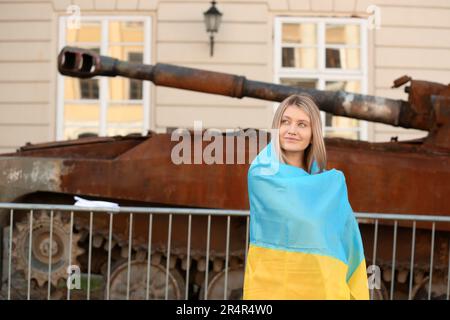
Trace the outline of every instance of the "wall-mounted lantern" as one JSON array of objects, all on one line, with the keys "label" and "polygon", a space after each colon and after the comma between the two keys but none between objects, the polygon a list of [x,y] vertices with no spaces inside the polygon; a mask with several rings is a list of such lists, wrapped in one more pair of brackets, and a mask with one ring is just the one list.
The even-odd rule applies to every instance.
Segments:
[{"label": "wall-mounted lantern", "polygon": [[216,7],[216,1],[212,1],[211,3],[211,7],[205,12],[204,13],[204,19],[206,27],[208,33],[210,33],[210,56],[213,56],[214,38],[214,33],[217,33],[219,28],[222,16],[222,14]]}]

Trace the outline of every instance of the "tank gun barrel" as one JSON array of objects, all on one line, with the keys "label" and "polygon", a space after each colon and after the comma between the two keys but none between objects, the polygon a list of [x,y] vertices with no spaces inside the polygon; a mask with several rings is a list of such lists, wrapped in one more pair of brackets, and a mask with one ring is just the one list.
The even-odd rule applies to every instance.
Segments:
[{"label": "tank gun barrel", "polygon": [[97,76],[106,76],[110,77],[119,76],[135,79],[148,80],[156,85],[239,98],[247,97],[271,101],[280,102],[290,95],[306,93],[312,96],[321,110],[336,115],[377,122],[408,128],[414,128],[426,130],[430,129],[428,124],[421,121],[416,121],[416,112],[411,108],[409,103],[405,101],[346,92],[342,91],[324,91],[312,89],[294,87],[285,85],[249,80],[242,76],[185,67],[160,63],[153,65],[133,63],[101,55],[95,52],[84,49],[72,47],[64,47],[58,57],[58,69],[61,74],[81,78],[91,78]]}]

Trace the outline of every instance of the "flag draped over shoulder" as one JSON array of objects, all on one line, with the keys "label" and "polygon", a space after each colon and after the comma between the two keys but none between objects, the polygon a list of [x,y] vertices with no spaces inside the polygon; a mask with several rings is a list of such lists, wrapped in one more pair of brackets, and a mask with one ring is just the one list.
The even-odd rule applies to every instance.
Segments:
[{"label": "flag draped over shoulder", "polygon": [[349,202],[344,174],[337,169],[326,170],[319,173],[317,162],[313,163],[311,174],[300,168],[282,163],[278,160],[273,144],[269,143],[252,162],[248,172],[248,186],[250,205],[250,241],[245,270],[243,299],[369,299],[368,282],[362,240],[358,225]]}]

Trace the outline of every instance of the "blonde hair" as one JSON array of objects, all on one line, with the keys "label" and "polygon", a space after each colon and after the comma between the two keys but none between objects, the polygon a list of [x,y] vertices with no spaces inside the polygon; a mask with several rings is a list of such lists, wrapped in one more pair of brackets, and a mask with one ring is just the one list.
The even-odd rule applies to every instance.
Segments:
[{"label": "blonde hair", "polygon": [[[322,125],[320,115],[320,110],[314,101],[310,96],[304,94],[292,95],[281,102],[274,115],[272,125],[272,129],[280,129],[282,116],[287,108],[290,106],[297,106],[307,113],[311,120],[312,140],[310,144],[304,151],[304,156],[303,158],[309,173],[311,173],[312,165],[315,159],[320,172],[325,170],[327,162],[326,150],[322,132]],[[271,141],[274,146],[280,161],[285,164],[287,163],[285,155],[279,143],[279,130],[276,130],[276,134],[272,136]]]}]

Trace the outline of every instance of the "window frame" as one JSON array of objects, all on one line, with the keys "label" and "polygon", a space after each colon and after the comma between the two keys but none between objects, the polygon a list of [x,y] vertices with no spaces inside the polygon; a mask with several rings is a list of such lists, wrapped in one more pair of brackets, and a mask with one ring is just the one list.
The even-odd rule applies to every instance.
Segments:
[{"label": "window frame", "polygon": [[[101,28],[100,55],[108,55],[108,50],[110,46],[119,45],[123,44],[127,46],[138,45],[143,45],[143,64],[151,64],[151,47],[152,25],[151,26],[152,17],[148,16],[132,16],[116,15],[100,16],[80,16],[81,22],[100,22]],[[99,99],[95,100],[83,99],[83,102],[88,103],[98,102],[100,110],[99,127],[99,136],[107,136],[107,112],[108,104],[133,104],[138,101],[142,103],[143,109],[142,130],[141,132],[144,136],[150,128],[150,104],[151,94],[149,81],[143,81],[142,95],[142,99],[136,100],[110,100],[109,95],[109,77],[94,77],[91,79],[98,79],[99,87]],[[125,42],[109,42],[109,21],[143,22],[144,36],[143,42]],[[65,140],[64,133],[65,126],[64,121],[64,107],[65,103],[64,90],[64,76],[57,72],[57,95],[56,118],[56,140]],[[62,15],[59,19],[58,53],[66,44],[67,21],[70,17]],[[70,103],[82,100],[81,99],[66,101]],[[90,43],[79,42],[80,45],[90,45]]]},{"label": "window frame", "polygon": [[[325,90],[325,83],[328,81],[360,81],[361,94],[367,94],[368,90],[368,43],[367,20],[362,18],[344,18],[322,17],[274,17],[274,52],[273,56],[274,70],[274,82],[280,84],[282,78],[303,79],[317,80],[317,90]],[[316,25],[317,49],[316,55],[317,63],[317,69],[290,68],[282,67],[282,27],[283,23],[308,23]],[[325,40],[325,24],[359,25],[360,31],[359,35],[360,61],[360,69],[355,70],[349,69],[341,69],[325,68],[325,48],[351,47],[355,45],[326,45]],[[359,123],[359,127],[353,128],[331,127],[325,126],[325,112],[321,110],[321,118],[323,126],[324,137],[327,131],[342,131],[346,132],[355,131],[359,131],[359,140],[368,140],[368,121],[358,119]],[[300,45],[294,47],[310,47],[310,45]],[[275,110],[278,105],[273,105]]]}]

